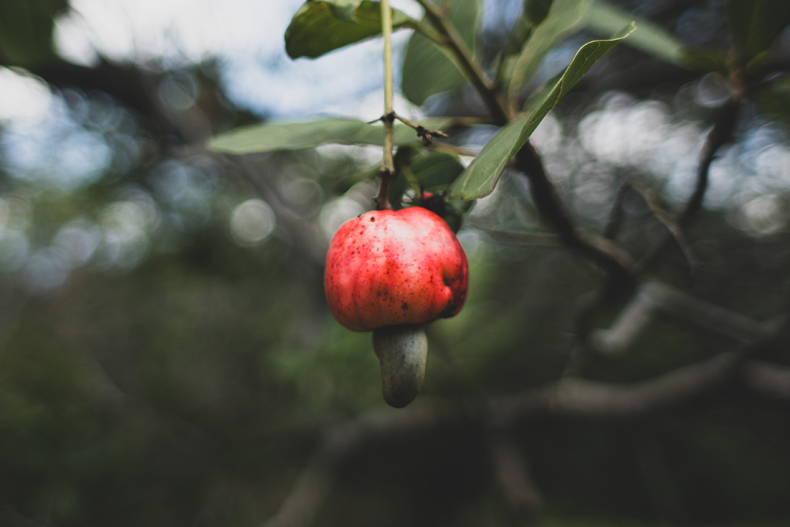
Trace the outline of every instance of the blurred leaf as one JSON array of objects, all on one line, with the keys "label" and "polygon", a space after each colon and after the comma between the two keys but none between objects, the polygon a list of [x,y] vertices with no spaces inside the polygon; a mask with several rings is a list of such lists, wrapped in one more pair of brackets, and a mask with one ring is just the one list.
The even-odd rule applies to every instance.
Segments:
[{"label": "blurred leaf", "polygon": [[655,24],[624,11],[617,7],[602,1],[595,1],[590,8],[588,22],[588,28],[593,32],[607,37],[621,30],[632,22],[636,20],[636,29],[627,41],[628,45],[662,60],[680,66],[686,66],[684,59],[685,54],[684,45],[674,35]]},{"label": "blurred leaf", "polygon": [[523,16],[517,19],[514,24],[507,41],[502,49],[501,54],[504,57],[518,54],[530,36],[534,26]]},{"label": "blurred leaf", "polygon": [[554,0],[524,0],[523,15],[527,22],[532,26],[536,26],[542,23],[548,15]]},{"label": "blurred leaf", "polygon": [[474,204],[474,201],[452,200],[446,200],[446,208],[444,212],[441,216],[450,227],[454,233],[458,233],[458,232],[462,226],[465,215],[468,213]]},{"label": "blurred leaf", "polygon": [[681,60],[684,65],[691,69],[710,72],[717,72],[727,76],[728,72],[727,58],[724,52],[710,48],[683,48],[681,52],[682,55]]},{"label": "blurred leaf", "polygon": [[[381,33],[380,10],[379,3],[365,0],[361,2],[351,11],[355,3],[351,1],[335,0],[330,2],[326,1],[309,1],[302,5],[292,19],[285,33],[286,52],[293,59],[304,57],[315,58],[344,46],[377,36]],[[399,10],[392,9],[392,29],[411,27],[415,21]]]},{"label": "blurred leaf", "polygon": [[58,12],[66,7],[66,3],[60,0],[2,0],[0,4],[0,62],[10,65],[31,65],[49,58],[53,56],[52,43],[53,18]]},{"label": "blurred leaf", "polygon": [[634,30],[633,23],[628,31],[612,39],[591,41],[580,48],[564,72],[528,100],[525,106],[527,113],[521,115],[500,130],[485,146],[472,163],[456,181],[451,188],[450,196],[470,200],[484,197],[492,192],[504,168],[526,142],[549,111],[557,104],[591,67],[619,42]]},{"label": "blurred leaf", "polygon": [[511,65],[507,66],[504,78],[509,79],[508,88],[508,93],[511,100],[517,99],[521,88],[532,76],[538,68],[547,52],[558,43],[581,28],[592,0],[556,0],[552,5],[547,18],[538,26],[534,29],[517,59],[513,60]]},{"label": "blurred leaf", "polygon": [[523,15],[515,21],[506,42],[497,57],[496,76],[497,85],[506,86],[509,82],[509,75],[512,71],[518,55],[526,42],[529,38],[534,28],[526,19]]},{"label": "blurred leaf", "polygon": [[456,157],[450,154],[430,151],[426,151],[413,160],[411,167],[411,171],[422,186],[424,190],[434,192],[442,190],[455,181],[459,175],[463,172],[464,167]]},{"label": "blurred leaf", "polygon": [[[368,124],[359,120],[340,118],[331,118],[305,123],[263,123],[237,129],[216,136],[209,142],[209,148],[215,151],[234,154],[259,153],[266,152],[310,148],[325,144],[348,144],[383,145],[383,126]],[[395,125],[394,141],[396,145],[415,143],[420,141],[414,130],[406,125]],[[445,119],[426,119],[420,123],[431,129],[446,128],[449,121]]]},{"label": "blurred leaf", "polygon": [[749,59],[769,49],[784,28],[790,25],[790,1],[786,0],[727,0],[727,14],[730,28],[738,49]]},{"label": "blurred leaf", "polygon": [[396,167],[403,173],[403,177],[399,177],[391,184],[389,196],[392,205],[395,210],[402,208],[401,202],[403,194],[410,188],[408,179],[413,177],[415,191],[418,190],[416,183],[428,192],[436,193],[447,189],[463,171],[464,167],[454,155],[427,150],[420,151],[407,146],[398,149],[395,158]]},{"label": "blurred leaf", "polygon": [[[405,97],[415,105],[422,105],[427,98],[434,94],[463,87],[466,82],[464,75],[454,61],[442,50],[427,37],[416,31],[410,38],[406,50],[402,71],[402,90]],[[451,22],[469,48],[474,52],[477,42],[476,34],[480,13],[480,0],[453,1],[448,15]]]},{"label": "blurred leaf", "polygon": [[760,112],[790,122],[790,79],[784,78],[773,82],[758,92],[755,97],[755,101]]}]

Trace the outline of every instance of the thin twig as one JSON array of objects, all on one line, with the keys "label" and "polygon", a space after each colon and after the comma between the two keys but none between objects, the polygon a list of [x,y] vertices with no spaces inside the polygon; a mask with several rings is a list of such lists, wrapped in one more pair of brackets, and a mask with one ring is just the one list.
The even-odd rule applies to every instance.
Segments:
[{"label": "thin twig", "polygon": [[614,202],[610,210],[610,213],[603,234],[605,238],[613,240],[617,237],[622,223],[623,215],[623,203],[629,189],[629,185],[627,183],[623,183],[618,189],[614,199]]},{"label": "thin twig", "polygon": [[[687,229],[693,222],[702,205],[709,181],[709,172],[713,161],[719,149],[730,141],[734,132],[741,103],[740,97],[734,97],[720,109],[713,127],[707,137],[701,155],[700,162],[698,166],[695,188],[677,221],[678,226],[682,229]],[[635,265],[635,273],[640,274],[644,272],[656,262],[671,239],[666,235],[654,248]]]},{"label": "thin twig", "polygon": [[669,214],[659,203],[659,198],[655,191],[636,181],[631,181],[629,184],[643,199],[653,214],[666,229],[672,237],[686,260],[692,275],[694,275],[699,267],[699,263],[692,251],[679,224],[674,221]]},{"label": "thin twig", "polygon": [[417,136],[421,138],[424,146],[429,147],[432,143],[432,139],[434,136],[444,138],[450,137],[444,132],[437,130],[431,130],[427,129],[421,125],[416,124],[393,112],[392,116],[406,125],[412,128],[416,131]]},{"label": "thin twig", "polygon": [[420,33],[432,41],[439,46],[446,46],[448,43],[448,38],[445,36],[439,33],[427,25],[423,23],[418,21],[418,22],[409,24],[416,31]]},{"label": "thin twig", "polygon": [[428,147],[436,151],[447,153],[455,156],[476,157],[478,154],[478,152],[473,150],[445,143],[440,143],[434,142]]}]

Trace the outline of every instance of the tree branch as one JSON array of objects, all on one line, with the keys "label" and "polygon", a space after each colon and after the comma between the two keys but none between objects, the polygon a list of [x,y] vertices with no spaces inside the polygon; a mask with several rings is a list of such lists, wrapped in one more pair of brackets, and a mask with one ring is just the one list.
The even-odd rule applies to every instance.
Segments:
[{"label": "tree branch", "polygon": [[504,99],[496,89],[493,82],[489,79],[483,69],[474,59],[472,53],[451,23],[447,19],[446,15],[427,0],[416,0],[424,8],[426,16],[445,39],[445,44],[456,58],[459,65],[467,78],[479,93],[496,123],[501,126],[507,123],[510,118],[510,113]]},{"label": "tree branch", "polygon": [[[695,188],[686,205],[678,218],[677,223],[680,229],[687,229],[693,222],[702,205],[709,181],[709,171],[716,154],[721,147],[730,141],[737,122],[737,118],[741,105],[741,98],[737,96],[728,101],[720,110],[713,126],[707,137],[701,154],[701,158],[698,167]],[[647,270],[659,257],[670,240],[669,236],[664,236],[655,248],[638,262],[635,268],[635,273],[640,274]]]},{"label": "tree branch", "polygon": [[[482,403],[461,408],[438,405],[415,406],[398,412],[384,411],[371,413],[351,422],[344,422],[329,426],[323,442],[277,513],[267,527],[304,527],[309,524],[326,496],[338,464],[361,444],[423,433],[430,430],[468,425],[482,429],[494,426],[496,431],[503,433],[526,419],[540,415],[554,415],[562,417],[618,419],[640,417],[686,402],[698,396],[716,389],[745,371],[746,387],[773,394],[790,394],[790,370],[779,369],[767,376],[764,364],[745,359],[787,331],[787,322],[761,334],[738,352],[723,353],[707,360],[686,366],[644,381],[627,384],[615,384],[568,378],[515,396],[487,399]],[[509,473],[505,479],[509,487],[515,479]],[[533,494],[530,503],[535,503]]]},{"label": "tree branch", "polygon": [[658,197],[654,191],[640,183],[633,181],[629,184],[643,199],[652,213],[665,228],[677,245],[686,260],[686,261],[693,276],[700,265],[693,253],[687,241],[681,226],[672,219],[669,213],[660,206]]},{"label": "tree branch", "polygon": [[491,432],[488,442],[488,453],[496,479],[507,501],[520,517],[533,518],[541,506],[541,497],[528,472],[525,461],[514,441],[506,434],[495,431]]},{"label": "tree branch", "polygon": [[743,369],[743,379],[745,383],[751,390],[771,397],[790,400],[790,367],[773,364],[761,361],[750,361]]},{"label": "tree branch", "polygon": [[693,324],[703,330],[724,335],[738,342],[744,343],[752,341],[786,323],[788,315],[782,315],[764,322],[757,322],[741,314],[720,307],[660,283],[655,282],[644,284],[628,305],[622,310],[610,329],[596,331],[592,338],[593,346],[602,353],[610,355],[620,354],[626,351],[657,311],[661,311],[667,314]]},{"label": "tree branch", "polygon": [[547,175],[540,156],[529,142],[516,155],[517,165],[529,180],[533,200],[540,214],[558,233],[563,243],[582,254],[604,269],[615,284],[626,285],[631,284],[633,263],[629,255],[620,249],[608,239],[578,229],[572,219],[571,215],[562,201],[556,188]]}]

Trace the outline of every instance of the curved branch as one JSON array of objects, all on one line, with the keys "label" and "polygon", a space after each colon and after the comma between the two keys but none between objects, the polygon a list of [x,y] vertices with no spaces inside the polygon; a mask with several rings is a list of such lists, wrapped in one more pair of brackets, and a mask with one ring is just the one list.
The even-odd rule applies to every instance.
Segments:
[{"label": "curved branch", "polygon": [[528,178],[533,199],[539,213],[558,233],[563,243],[583,254],[605,270],[612,280],[619,285],[629,285],[634,274],[632,270],[633,263],[629,255],[617,247],[612,241],[577,228],[568,210],[562,201],[556,188],[547,175],[540,155],[528,141],[516,155],[517,166]]},{"label": "curved branch", "polygon": [[741,104],[740,98],[733,98],[724,105],[720,110],[713,127],[707,136],[698,168],[695,188],[679,218],[678,222],[681,227],[687,227],[693,220],[701,208],[704,197],[709,181],[709,171],[716,154],[721,147],[731,141]]}]

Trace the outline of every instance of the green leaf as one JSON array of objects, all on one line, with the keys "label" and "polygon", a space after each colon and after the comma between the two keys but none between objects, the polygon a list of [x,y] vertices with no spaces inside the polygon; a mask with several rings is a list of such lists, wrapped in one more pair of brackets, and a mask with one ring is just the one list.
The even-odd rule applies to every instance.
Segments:
[{"label": "green leaf", "polygon": [[[358,2],[339,0],[332,1],[309,1],[302,5],[292,19],[285,33],[286,52],[293,59],[301,57],[315,58],[347,45],[359,42],[381,34],[380,3],[366,0]],[[392,9],[392,28],[413,27],[416,22],[401,11]]]},{"label": "green leaf", "polygon": [[574,33],[583,26],[591,0],[555,0],[545,20],[533,30],[531,35],[518,57],[511,60],[504,77],[509,79],[508,92],[511,101],[515,101],[519,95],[521,88],[533,75],[549,50],[566,37]]},{"label": "green leaf", "polygon": [[[429,192],[436,193],[447,189],[463,171],[464,167],[456,157],[449,154],[432,151],[420,151],[406,147],[397,150],[395,162],[396,166],[404,174],[394,180],[390,187],[389,199],[395,211],[402,208],[402,198],[407,189],[412,188],[418,191],[418,186],[422,186],[422,189]],[[410,185],[410,180],[414,180],[414,185]]]},{"label": "green leaf", "polygon": [[511,30],[508,38],[499,55],[496,76],[498,84],[507,86],[509,82],[519,55],[535,29],[546,19],[553,4],[553,0],[524,0],[523,11],[521,16],[517,18]]},{"label": "green leaf", "polygon": [[445,189],[456,180],[459,175],[463,172],[464,167],[456,157],[450,154],[430,151],[426,151],[413,160],[410,169],[417,180],[422,186],[424,190],[431,192],[437,192]]},{"label": "green leaf", "polygon": [[790,79],[782,78],[771,83],[757,93],[755,97],[755,101],[758,109],[763,114],[790,122]]},{"label": "green leaf", "polygon": [[536,26],[542,23],[548,15],[554,0],[524,0],[523,9],[523,16],[530,25]]},{"label": "green leaf", "polygon": [[30,66],[45,61],[53,56],[52,43],[53,18],[63,9],[67,7],[66,3],[60,0],[1,0],[0,5],[0,57],[6,65]]},{"label": "green leaf", "polygon": [[[407,99],[418,106],[423,104],[428,97],[434,94],[463,87],[466,82],[464,75],[451,57],[442,50],[427,37],[416,31],[410,38],[406,48],[402,72],[402,92]],[[480,0],[459,0],[452,3],[448,15],[450,21],[457,30],[468,47],[474,51],[477,46],[477,30],[480,13]]]},{"label": "green leaf", "polygon": [[499,131],[485,146],[472,163],[453,184],[450,190],[450,196],[470,200],[477,199],[491,193],[505,167],[527,141],[542,120],[557,103],[581,78],[590,68],[618,43],[634,30],[633,23],[626,31],[613,39],[592,41],[586,44],[579,49],[564,72],[556,77],[542,90],[531,97],[525,106],[527,112],[517,117]]},{"label": "green leaf", "polygon": [[[324,144],[344,144],[383,145],[383,126],[369,124],[359,120],[340,118],[330,118],[306,123],[264,123],[236,129],[216,136],[209,143],[209,149],[219,152],[235,154],[261,153],[266,152],[311,148]],[[414,130],[406,125],[394,125],[394,141],[396,145],[402,145],[421,142]],[[447,127],[449,121],[442,119],[427,119],[421,122],[426,128],[435,129]]]},{"label": "green leaf", "polygon": [[691,48],[685,47],[682,51],[681,61],[685,67],[696,71],[713,72],[717,72],[725,76],[729,76],[728,59],[726,53],[714,48]]},{"label": "green leaf", "polygon": [[603,36],[609,36],[629,25],[632,21],[636,21],[636,29],[626,42],[630,46],[662,60],[680,66],[688,66],[684,61],[685,54],[684,45],[675,36],[657,25],[626,12],[613,5],[600,1],[595,1],[589,10],[588,27],[591,31]]},{"label": "green leaf", "polygon": [[727,5],[727,12],[729,25],[738,49],[748,60],[769,49],[786,26],[790,25],[790,0],[728,0]]}]

